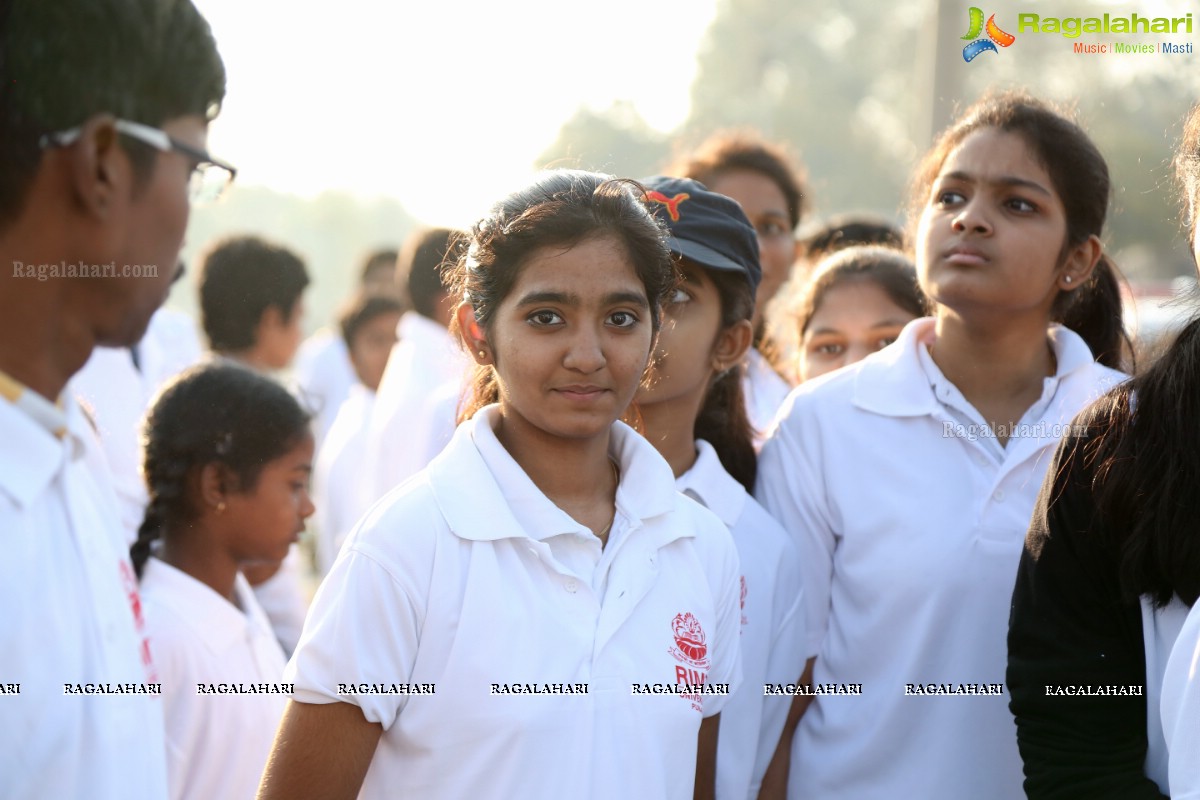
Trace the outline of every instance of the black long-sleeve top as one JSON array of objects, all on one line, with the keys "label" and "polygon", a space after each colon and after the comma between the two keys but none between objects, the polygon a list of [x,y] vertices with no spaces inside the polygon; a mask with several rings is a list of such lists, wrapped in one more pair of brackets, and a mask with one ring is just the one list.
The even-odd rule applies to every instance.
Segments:
[{"label": "black long-sleeve top", "polygon": [[1156,800],[1165,797],[1143,771],[1147,747],[1146,696],[1140,696],[1065,697],[1048,694],[1046,686],[1145,686],[1146,672],[1140,603],[1123,597],[1119,587],[1117,546],[1092,502],[1092,465],[1085,464],[1084,438],[1070,437],[1063,440],[1047,473],[1033,515],[1015,585],[1009,626],[1007,680],[1025,775],[1024,787],[1029,798],[1086,798],[1090,800]]}]

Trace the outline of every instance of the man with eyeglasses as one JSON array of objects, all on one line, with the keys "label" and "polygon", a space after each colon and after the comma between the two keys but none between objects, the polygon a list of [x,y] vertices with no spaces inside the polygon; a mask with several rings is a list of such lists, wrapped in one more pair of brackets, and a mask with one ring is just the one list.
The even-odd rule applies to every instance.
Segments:
[{"label": "man with eyeglasses", "polygon": [[[0,798],[166,798],[162,708],[150,646],[142,632],[140,600],[113,494],[94,434],[66,385],[96,346],[127,347],[139,341],[177,270],[191,199],[213,194],[233,179],[234,169],[206,154],[206,127],[225,95],[225,73],[208,26],[189,0],[9,0],[0,6],[0,610]],[[29,279],[23,266],[116,263],[116,277]],[[122,265],[142,265],[136,274],[123,274]]]}]

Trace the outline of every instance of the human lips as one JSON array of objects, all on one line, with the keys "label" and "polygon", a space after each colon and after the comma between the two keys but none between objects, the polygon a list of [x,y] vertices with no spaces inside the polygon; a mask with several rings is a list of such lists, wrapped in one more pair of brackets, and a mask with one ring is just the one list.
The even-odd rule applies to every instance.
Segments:
[{"label": "human lips", "polygon": [[987,263],[990,259],[982,250],[968,245],[958,244],[946,250],[943,255],[944,259],[949,263],[962,265],[973,266]]},{"label": "human lips", "polygon": [[603,387],[592,385],[582,385],[574,384],[565,386],[558,387],[554,390],[567,398],[573,400],[592,400],[604,394],[607,390]]}]

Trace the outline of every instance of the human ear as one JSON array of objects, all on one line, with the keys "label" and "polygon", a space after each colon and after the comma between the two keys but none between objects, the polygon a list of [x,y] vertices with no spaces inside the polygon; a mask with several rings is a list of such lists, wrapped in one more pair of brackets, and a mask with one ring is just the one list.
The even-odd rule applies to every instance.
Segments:
[{"label": "human ear", "polygon": [[486,335],[476,318],[473,307],[468,302],[461,302],[454,313],[460,338],[470,354],[477,364],[484,366],[492,364],[494,360],[489,346],[486,340]]},{"label": "human ear", "polygon": [[721,373],[738,364],[743,360],[753,341],[753,328],[750,320],[740,320],[734,324],[724,329],[719,333],[712,352],[712,361],[714,372]]},{"label": "human ear", "polygon": [[85,215],[99,222],[109,222],[118,205],[117,200],[127,193],[132,180],[131,167],[128,156],[121,147],[114,117],[110,114],[96,114],[81,124],[79,137],[69,146],[62,149],[67,165],[72,194]]},{"label": "human ear", "polygon": [[214,511],[221,514],[225,509],[228,496],[231,492],[231,482],[228,468],[218,462],[209,462],[202,467],[199,474],[199,486],[202,511]]},{"label": "human ear", "polygon": [[1085,283],[1093,272],[1103,252],[1102,244],[1097,236],[1093,235],[1071,249],[1059,271],[1058,280],[1058,287],[1064,291],[1072,291]]}]

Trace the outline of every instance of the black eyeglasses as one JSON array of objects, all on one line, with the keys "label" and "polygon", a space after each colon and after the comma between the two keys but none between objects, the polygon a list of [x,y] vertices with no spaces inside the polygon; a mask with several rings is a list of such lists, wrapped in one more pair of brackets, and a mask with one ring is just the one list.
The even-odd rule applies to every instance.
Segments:
[{"label": "black eyeglasses", "polygon": [[[212,202],[220,197],[236,177],[237,171],[232,165],[214,158],[205,151],[182,142],[157,128],[117,118],[113,126],[118,132],[163,152],[179,152],[196,162],[189,180],[189,199],[196,204]],[[39,139],[39,146],[44,149],[51,146],[66,147],[77,141],[83,131],[80,126],[63,131],[45,134]]]}]

